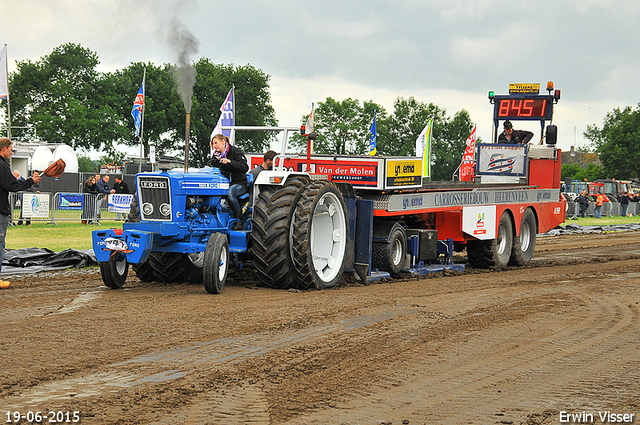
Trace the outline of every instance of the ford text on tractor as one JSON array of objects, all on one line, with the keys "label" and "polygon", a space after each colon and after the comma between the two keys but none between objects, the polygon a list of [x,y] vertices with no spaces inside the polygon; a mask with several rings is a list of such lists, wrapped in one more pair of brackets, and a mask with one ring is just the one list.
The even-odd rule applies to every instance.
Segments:
[{"label": "ford text on tractor", "polygon": [[[494,107],[494,126],[497,132],[500,120],[539,120],[545,144],[513,145],[494,143],[477,144],[475,171],[472,181],[422,181],[422,157],[345,156],[302,154],[282,154],[276,157],[274,170],[261,172],[252,186],[243,230],[232,230],[235,220],[226,200],[230,183],[215,167],[188,172],[167,170],[141,173],[136,176],[136,194],[132,214],[139,210],[139,221],[125,222],[121,229],[97,230],[93,232],[93,245],[104,283],[114,289],[124,286],[130,264],[140,281],[181,282],[202,282],[207,292],[221,293],[230,267],[254,267],[261,283],[272,288],[328,288],[336,285],[344,274],[351,274],[366,282],[377,272],[394,276],[407,271],[420,274],[435,267],[452,267],[453,251],[466,251],[471,267],[501,267],[527,265],[533,256],[537,233],[545,232],[563,222],[566,202],[560,195],[560,150],[555,147],[557,127],[545,124],[552,119],[554,106],[561,96],[549,83],[547,95],[516,91],[502,97],[490,92],[489,98]],[[288,133],[295,128],[232,127],[232,141],[235,130],[260,129],[284,130],[281,152],[286,152]],[[262,161],[262,155],[248,155],[252,167]],[[314,136],[301,130],[311,143]]]}]

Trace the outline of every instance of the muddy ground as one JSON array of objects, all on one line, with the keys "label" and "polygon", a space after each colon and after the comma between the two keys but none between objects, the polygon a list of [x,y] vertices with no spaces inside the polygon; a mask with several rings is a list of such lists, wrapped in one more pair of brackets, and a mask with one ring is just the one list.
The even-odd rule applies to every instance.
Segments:
[{"label": "muddy ground", "polygon": [[474,270],[365,285],[350,284],[323,291],[278,291],[256,286],[250,272],[234,274],[221,295],[208,295],[200,284],[140,284],[132,271],[123,290],[107,290],[95,269],[12,277],[12,288],[0,292],[0,423],[12,423],[14,416],[5,412],[43,412],[43,424],[72,420],[74,411],[82,424],[565,424],[568,413],[590,415],[600,424],[599,412],[633,416],[633,423],[640,423],[640,231],[599,235],[539,237],[533,262],[527,267],[498,271]]}]

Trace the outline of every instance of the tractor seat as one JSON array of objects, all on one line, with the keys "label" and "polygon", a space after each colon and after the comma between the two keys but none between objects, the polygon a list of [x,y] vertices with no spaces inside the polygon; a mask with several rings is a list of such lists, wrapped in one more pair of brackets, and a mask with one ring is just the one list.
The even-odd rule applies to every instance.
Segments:
[{"label": "tractor seat", "polygon": [[249,200],[253,184],[253,175],[249,173],[246,174],[247,178],[247,192],[244,194],[238,197],[238,200],[241,201],[248,202]]}]

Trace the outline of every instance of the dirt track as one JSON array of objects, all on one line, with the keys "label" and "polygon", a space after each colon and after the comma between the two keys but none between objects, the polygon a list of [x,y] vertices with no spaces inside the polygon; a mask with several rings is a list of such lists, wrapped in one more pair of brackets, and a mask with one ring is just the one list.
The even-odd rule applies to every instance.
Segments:
[{"label": "dirt track", "polygon": [[95,269],[12,278],[12,288],[0,292],[0,421],[7,421],[6,411],[42,411],[48,424],[48,411],[78,411],[83,424],[488,424],[559,424],[564,412],[592,414],[596,423],[600,423],[598,412],[633,415],[634,423],[640,423],[640,232],[539,238],[531,266],[501,271],[476,271],[362,286],[343,286],[326,291],[290,292],[260,288],[247,281],[251,276],[236,274],[220,296],[208,295],[200,285],[140,284],[132,271],[124,290],[107,290]]}]

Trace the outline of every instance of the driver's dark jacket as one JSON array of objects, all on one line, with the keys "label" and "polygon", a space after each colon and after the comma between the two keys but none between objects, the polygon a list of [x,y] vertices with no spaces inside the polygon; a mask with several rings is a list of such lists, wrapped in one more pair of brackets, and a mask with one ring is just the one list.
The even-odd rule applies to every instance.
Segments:
[{"label": "driver's dark jacket", "polygon": [[531,138],[532,138],[534,134],[532,132],[524,130],[512,130],[511,140],[508,140],[505,132],[504,131],[499,135],[498,139],[498,143],[524,144],[528,143]]},{"label": "driver's dark jacket", "polygon": [[247,180],[246,173],[248,170],[248,165],[247,160],[242,150],[234,146],[229,146],[229,152],[227,153],[227,157],[231,162],[227,164],[222,164],[213,154],[208,163],[209,166],[219,168],[223,176],[230,180],[230,184],[239,184],[247,188]]}]

